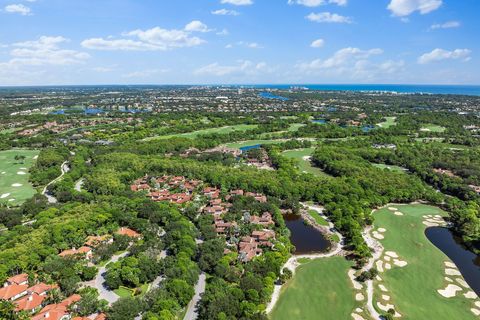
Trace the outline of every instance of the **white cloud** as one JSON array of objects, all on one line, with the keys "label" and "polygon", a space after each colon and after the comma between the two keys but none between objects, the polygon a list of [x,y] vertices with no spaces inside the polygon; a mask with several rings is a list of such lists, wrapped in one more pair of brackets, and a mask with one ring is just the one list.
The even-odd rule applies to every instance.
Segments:
[{"label": "white cloud", "polygon": [[461,26],[461,23],[458,21],[450,21],[440,24],[433,24],[430,28],[431,30],[442,29],[457,28]]},{"label": "white cloud", "polygon": [[123,76],[121,77],[130,79],[134,78],[138,78],[136,79],[143,78],[147,78],[160,74],[169,72],[169,70],[167,69],[150,69],[146,70],[136,71],[129,73],[121,75]]},{"label": "white cloud", "polygon": [[190,32],[207,32],[211,31],[207,26],[207,25],[198,20],[194,20],[186,25],[185,27],[185,31]]},{"label": "white cloud", "polygon": [[137,29],[123,34],[127,38],[117,39],[92,38],[82,41],[81,45],[85,48],[99,50],[109,50],[113,51],[117,50],[128,51],[161,51],[170,50],[175,48],[192,47],[200,45],[206,42],[206,41],[198,37],[190,35],[193,32],[204,32],[209,31],[207,27],[199,21],[193,21],[185,26],[185,30],[170,29],[170,30],[157,27],[146,30]]},{"label": "white cloud", "polygon": [[391,11],[394,16],[403,17],[407,16],[411,14],[416,11],[420,12],[420,14],[426,14],[438,9],[442,4],[442,0],[391,0],[387,8]]},{"label": "white cloud", "polygon": [[229,33],[228,29],[225,29],[224,27],[224,29],[216,33],[217,35],[221,36],[225,36],[229,35]]},{"label": "white cloud", "polygon": [[323,39],[316,39],[318,40],[314,40],[311,44],[311,47],[314,48],[320,48],[324,46],[325,42]]},{"label": "white cloud", "polygon": [[306,18],[311,21],[321,23],[352,23],[352,19],[349,17],[344,16],[336,14],[337,13],[324,12],[320,12],[322,13],[310,13]]},{"label": "white cloud", "polygon": [[293,5],[291,4],[295,4],[302,5],[308,7],[316,7],[328,4],[336,4],[340,6],[346,6],[348,2],[348,0],[288,0],[288,4]]},{"label": "white cloud", "polygon": [[368,50],[362,50],[358,48],[349,47],[338,50],[334,55],[327,59],[323,60],[321,59],[317,59],[307,63],[302,63],[296,66],[305,71],[335,68],[344,67],[357,61],[368,58],[375,55],[379,55],[383,53],[383,49],[376,48]]},{"label": "white cloud", "polygon": [[31,10],[30,8],[22,4],[10,4],[12,5],[7,5],[4,9],[6,12],[11,13],[17,13],[25,16],[30,15],[32,15]]},{"label": "white cloud", "polygon": [[238,16],[240,14],[239,12],[235,10],[230,10],[226,9],[222,8],[224,9],[220,9],[210,12],[214,15],[225,15]]},{"label": "white cloud", "polygon": [[218,62],[207,65],[196,70],[194,72],[195,75],[207,75],[219,77],[231,75],[252,75],[250,76],[261,74],[267,72],[272,72],[265,62],[255,63],[247,60],[245,61],[238,61],[238,63],[234,65],[220,65]]},{"label": "white cloud", "polygon": [[456,49],[452,51],[445,50],[443,49],[437,48],[429,52],[424,54],[418,58],[418,63],[423,64],[427,64],[433,62],[445,60],[459,60],[468,61],[471,59],[470,55],[472,50],[466,49]]},{"label": "white cloud", "polygon": [[263,46],[256,42],[252,42],[240,41],[233,44],[227,44],[225,48],[229,49],[235,47],[233,46],[237,46],[244,47],[254,49],[259,49],[263,48]]},{"label": "white cloud", "polygon": [[251,0],[221,0],[221,3],[224,4],[229,4],[238,6],[247,5],[252,5],[253,3],[253,1]]}]

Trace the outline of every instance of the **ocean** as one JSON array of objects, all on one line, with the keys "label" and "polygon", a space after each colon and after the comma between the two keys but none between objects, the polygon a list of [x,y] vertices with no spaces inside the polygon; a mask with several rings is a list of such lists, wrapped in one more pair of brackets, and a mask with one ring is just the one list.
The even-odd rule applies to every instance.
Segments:
[{"label": "ocean", "polygon": [[258,85],[244,86],[238,85],[242,87],[273,89],[289,89],[293,87],[300,88],[307,88],[310,90],[333,91],[349,91],[362,92],[366,91],[383,92],[392,92],[410,94],[416,93],[433,94],[446,94],[465,95],[480,96],[480,85],[409,85],[369,84],[334,84],[314,85],[310,85]]}]

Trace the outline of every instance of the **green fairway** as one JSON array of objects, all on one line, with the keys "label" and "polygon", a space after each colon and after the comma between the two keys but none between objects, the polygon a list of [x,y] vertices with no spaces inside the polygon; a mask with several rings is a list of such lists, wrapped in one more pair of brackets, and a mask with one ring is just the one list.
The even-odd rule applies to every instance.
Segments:
[{"label": "green fairway", "polygon": [[[14,150],[0,151],[0,202],[7,203],[11,205],[18,205],[22,203],[33,196],[36,192],[29,182],[29,174],[28,172],[30,168],[35,162],[34,157],[38,156],[39,151],[33,150]],[[25,156],[25,160],[15,160],[15,156]]]},{"label": "green fairway", "polygon": [[351,314],[355,308],[359,306],[355,300],[354,291],[351,283],[347,275],[348,270],[353,264],[342,257],[330,257],[332,258],[318,259],[303,263],[298,268],[293,278],[282,289],[282,293],[275,307],[270,314],[270,318],[274,320],[283,320],[298,319],[313,320],[318,319],[327,320],[352,319]]},{"label": "green fairway", "polygon": [[306,148],[304,149],[284,151],[282,154],[286,157],[298,160],[298,166],[301,171],[313,174],[318,176],[325,177],[330,177],[320,169],[316,167],[312,166],[311,161],[305,158],[312,155],[315,149],[316,148]]},{"label": "green fairway", "polygon": [[421,127],[420,131],[425,132],[433,132],[440,133],[445,131],[446,129],[447,128],[437,125],[432,124],[428,124]]},{"label": "green fairway", "polygon": [[258,140],[250,140],[238,142],[234,142],[226,144],[227,147],[231,148],[235,148],[237,149],[250,146],[265,144],[276,144],[281,143],[286,141],[282,139],[278,140],[264,140],[260,139]]},{"label": "green fairway", "polygon": [[305,124],[299,123],[294,123],[293,125],[292,123],[288,129],[289,132],[293,132],[298,131],[298,129],[304,126],[305,126]]},{"label": "green fairway", "polygon": [[[381,312],[377,305],[378,301],[384,305],[391,304],[395,306],[395,310],[401,314],[403,319],[434,319],[439,320],[462,319],[477,319],[470,310],[475,300],[469,300],[463,296],[464,291],[451,298],[446,298],[440,295],[436,290],[445,288],[447,284],[445,278],[445,261],[450,261],[447,256],[430,242],[424,234],[426,227],[423,223],[423,215],[437,215],[446,216],[445,212],[436,207],[424,205],[391,205],[404,215],[396,215],[386,208],[374,212],[375,220],[375,227],[386,229],[383,240],[379,240],[385,249],[384,253],[390,251],[397,253],[400,260],[407,261],[407,266],[399,267],[391,263],[392,269],[379,274],[381,281],[375,280],[374,306]],[[383,285],[388,291],[383,292],[378,285]],[[384,294],[390,299],[383,299]]]},{"label": "green fairway", "polygon": [[405,168],[399,167],[400,166],[390,165],[382,164],[372,163],[372,167],[373,166],[380,169],[387,169],[391,171],[404,173],[406,172]]},{"label": "green fairway", "polygon": [[211,134],[215,133],[218,134],[225,134],[230,133],[234,131],[245,131],[257,128],[257,125],[236,125],[232,126],[227,126],[216,128],[210,128],[191,132],[178,134],[166,135],[162,136],[150,137],[143,140],[147,141],[149,140],[164,139],[169,139],[174,137],[195,138],[200,135]]},{"label": "green fairway", "polygon": [[382,128],[388,128],[392,126],[396,125],[396,117],[385,117],[385,121],[377,124],[377,126],[381,127]]}]

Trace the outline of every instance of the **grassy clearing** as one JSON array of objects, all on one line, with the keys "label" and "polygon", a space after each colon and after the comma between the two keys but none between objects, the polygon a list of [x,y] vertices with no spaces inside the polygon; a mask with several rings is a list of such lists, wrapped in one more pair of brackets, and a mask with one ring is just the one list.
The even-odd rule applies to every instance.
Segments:
[{"label": "grassy clearing", "polygon": [[276,144],[284,142],[286,140],[264,140],[260,139],[258,140],[248,140],[240,142],[235,142],[226,144],[227,147],[231,148],[235,148],[237,149],[245,147],[263,144]]},{"label": "grassy clearing", "polygon": [[316,148],[306,148],[304,149],[284,151],[283,154],[284,156],[290,158],[298,160],[298,166],[301,171],[313,174],[318,176],[325,177],[330,177],[320,169],[316,167],[312,166],[311,161],[305,158],[312,155],[315,149]]},{"label": "grassy clearing", "polygon": [[385,117],[385,121],[377,124],[378,127],[384,128],[388,128],[397,124],[396,121],[396,117]]},{"label": "grassy clearing", "polygon": [[[22,203],[33,196],[36,192],[35,190],[29,182],[29,175],[28,171],[35,162],[34,157],[38,156],[39,151],[33,150],[14,150],[0,151],[0,202],[5,202],[11,205],[18,205]],[[25,156],[25,160],[17,160],[13,159],[17,156]]]},{"label": "grassy clearing", "polygon": [[122,286],[117,289],[113,290],[115,291],[113,292],[121,298],[123,298],[132,297],[134,292],[132,289],[125,287]]},{"label": "grassy clearing", "polygon": [[407,261],[408,265],[402,268],[395,267],[381,274],[382,282],[375,281],[375,286],[374,306],[377,302],[386,303],[381,297],[382,293],[377,285],[382,284],[387,288],[390,299],[389,303],[394,304],[398,312],[403,315],[402,319],[435,319],[439,320],[460,319],[476,319],[469,309],[473,306],[472,301],[459,294],[455,297],[447,299],[441,296],[436,290],[446,288],[444,261],[450,261],[448,257],[428,240],[424,233],[426,226],[422,223],[424,215],[447,215],[443,211],[435,207],[423,205],[393,205],[405,215],[397,216],[385,208],[375,212],[375,227],[386,228],[385,240],[380,240],[386,251],[395,251],[401,259]]},{"label": "grassy clearing", "polygon": [[313,210],[308,210],[308,212],[315,220],[319,225],[323,226],[327,226],[329,225],[327,221],[321,216],[319,215],[317,211]]},{"label": "grassy clearing", "polygon": [[403,173],[406,173],[406,169],[399,166],[391,165],[382,164],[372,163],[372,167],[373,166],[380,169],[387,169],[391,171]]},{"label": "grassy clearing", "polygon": [[331,257],[333,258],[319,259],[303,262],[298,268],[293,278],[284,287],[278,302],[269,317],[274,320],[307,319],[322,319],[326,320],[351,319],[351,314],[357,306],[354,295],[354,291],[347,275],[348,270],[353,264],[341,257]]},{"label": "grassy clearing", "polygon": [[420,131],[427,132],[433,132],[440,133],[445,131],[446,129],[447,128],[438,125],[430,124],[426,124],[428,125],[424,125],[420,130]]},{"label": "grassy clearing", "polygon": [[257,128],[257,125],[236,125],[232,126],[227,126],[216,128],[210,128],[191,132],[185,133],[168,135],[151,137],[144,139],[144,141],[154,140],[161,139],[169,139],[175,137],[181,137],[193,139],[200,135],[211,134],[225,134],[230,133],[234,131],[245,131]]}]

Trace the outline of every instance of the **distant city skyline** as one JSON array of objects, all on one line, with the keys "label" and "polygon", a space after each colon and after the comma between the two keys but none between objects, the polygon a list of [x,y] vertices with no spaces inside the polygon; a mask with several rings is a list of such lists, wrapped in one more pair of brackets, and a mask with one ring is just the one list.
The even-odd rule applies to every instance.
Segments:
[{"label": "distant city skyline", "polygon": [[0,0],[0,86],[33,85],[146,84],[319,84],[327,83],[344,84],[453,84],[480,85],[479,41],[478,41],[480,2],[476,0],[375,0],[183,0],[169,1],[141,0],[81,0]]}]

